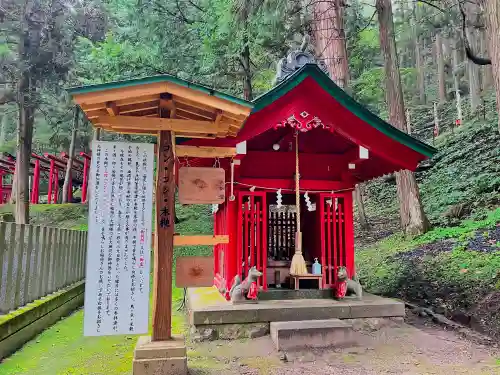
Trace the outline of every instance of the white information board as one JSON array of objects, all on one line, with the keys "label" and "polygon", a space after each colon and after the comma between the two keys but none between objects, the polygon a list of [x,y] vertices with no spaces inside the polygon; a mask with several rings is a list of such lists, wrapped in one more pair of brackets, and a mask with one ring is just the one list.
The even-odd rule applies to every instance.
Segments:
[{"label": "white information board", "polygon": [[150,255],[152,232],[152,206],[154,158],[154,144],[93,141],[92,152],[90,198],[84,316],[84,336],[91,336],[126,334],[140,334],[148,332],[148,320],[150,273]]}]

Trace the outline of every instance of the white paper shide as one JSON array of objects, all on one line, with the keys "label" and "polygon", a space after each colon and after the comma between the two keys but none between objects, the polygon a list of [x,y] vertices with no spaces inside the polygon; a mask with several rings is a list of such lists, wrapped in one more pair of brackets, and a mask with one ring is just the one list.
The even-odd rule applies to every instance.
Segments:
[{"label": "white paper shide", "polygon": [[85,336],[93,336],[123,334],[139,334],[148,333],[149,282],[151,238],[152,234],[152,201],[154,148],[153,144],[93,141],[90,183],[91,187],[89,214],[88,243],[85,293],[84,332]]}]

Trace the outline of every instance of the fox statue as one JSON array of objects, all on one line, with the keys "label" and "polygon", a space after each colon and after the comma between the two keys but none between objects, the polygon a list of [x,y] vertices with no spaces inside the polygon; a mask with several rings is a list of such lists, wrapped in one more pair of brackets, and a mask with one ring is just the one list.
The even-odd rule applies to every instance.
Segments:
[{"label": "fox statue", "polygon": [[340,266],[337,270],[337,284],[336,297],[341,299],[345,297],[346,295],[350,295],[354,294],[358,300],[362,300],[362,287],[356,277],[353,277],[353,279],[349,279],[348,274],[346,267]]},{"label": "fox statue", "polygon": [[258,271],[256,267],[254,266],[249,269],[247,278],[242,281],[238,275],[235,277],[229,293],[231,302],[239,302],[247,300],[253,300],[257,299],[257,281],[260,276],[262,276],[262,272]]}]

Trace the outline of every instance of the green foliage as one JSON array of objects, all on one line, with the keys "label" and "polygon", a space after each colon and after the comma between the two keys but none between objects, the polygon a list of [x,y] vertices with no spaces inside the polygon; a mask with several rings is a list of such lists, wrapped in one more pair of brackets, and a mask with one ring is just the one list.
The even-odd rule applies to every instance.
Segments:
[{"label": "green foliage", "polygon": [[[435,142],[439,152],[430,160],[431,168],[416,174],[426,214],[433,225],[444,226],[454,224],[460,220],[444,216],[453,205],[464,204],[467,214],[472,218],[482,220],[486,210],[493,208],[500,202],[500,150],[498,146],[500,142],[500,136],[496,130],[496,123],[466,123],[453,133],[447,133]],[[366,193],[366,208],[368,216],[378,216],[397,215],[398,205],[395,181],[385,182],[381,178],[367,184]]]},{"label": "green foliage", "polygon": [[[448,313],[473,309],[485,296],[496,290],[500,290],[500,251],[482,252],[469,249],[470,240],[486,229],[493,229],[500,224],[500,207],[486,214],[483,220],[466,220],[459,226],[451,228],[436,228],[429,232],[412,240],[405,239],[400,233],[391,236],[366,249],[358,250],[356,259],[358,276],[365,287],[370,292],[399,298],[444,309]],[[493,334],[498,334],[500,328],[493,324],[489,326]]]},{"label": "green foliage", "polygon": [[494,128],[493,124],[467,124],[458,131],[443,138],[438,146],[439,153],[432,159],[433,166],[430,170],[423,172],[420,178],[422,199],[427,213],[432,221],[439,224],[447,224],[447,219],[441,216],[449,206],[461,203],[469,204],[473,212],[477,212],[498,200],[500,193],[500,150],[497,146],[500,142],[500,137]]}]

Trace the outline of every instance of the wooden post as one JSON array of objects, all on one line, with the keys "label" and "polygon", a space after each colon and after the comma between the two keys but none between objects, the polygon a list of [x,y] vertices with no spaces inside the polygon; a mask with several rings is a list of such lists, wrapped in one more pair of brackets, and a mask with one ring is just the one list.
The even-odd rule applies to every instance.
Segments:
[{"label": "wooden post", "polygon": [[172,142],[172,135],[170,131],[162,131],[158,133],[157,143],[158,145],[157,157],[156,204],[156,221],[155,240],[154,261],[153,308],[152,341],[162,341],[171,339],[171,316],[172,298],[173,254],[173,243],[175,208],[175,183],[173,171],[174,169],[174,158]]}]

